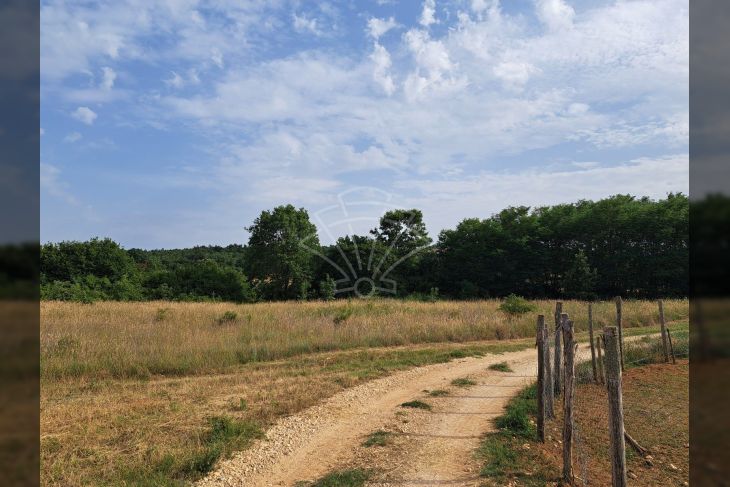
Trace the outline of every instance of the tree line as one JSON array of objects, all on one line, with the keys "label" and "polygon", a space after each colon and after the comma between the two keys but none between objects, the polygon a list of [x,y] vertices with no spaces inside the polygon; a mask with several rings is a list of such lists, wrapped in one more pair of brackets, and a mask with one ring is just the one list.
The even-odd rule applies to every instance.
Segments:
[{"label": "tree line", "polygon": [[247,245],[203,246],[186,249],[162,250],[124,249],[110,238],[43,244],[41,248],[41,298],[82,301],[108,300],[218,300],[244,302],[297,299],[328,299],[372,295],[429,300],[442,298],[475,299],[517,294],[528,298],[598,298],[619,295],[638,298],[687,296],[689,277],[689,199],[683,194],[671,194],[660,200],[619,195],[600,200],[540,207],[509,207],[489,217],[464,219],[453,229],[442,230],[435,241],[428,235],[421,210],[405,209],[386,212],[369,234],[342,236],[334,245],[322,245],[306,210],[286,205],[262,212],[248,229],[250,236]]}]

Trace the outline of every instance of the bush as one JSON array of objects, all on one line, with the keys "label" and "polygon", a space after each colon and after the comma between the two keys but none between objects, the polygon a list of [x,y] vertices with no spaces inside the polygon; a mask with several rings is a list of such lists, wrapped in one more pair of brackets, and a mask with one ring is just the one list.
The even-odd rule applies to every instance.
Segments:
[{"label": "bush", "polygon": [[514,294],[509,294],[499,306],[500,310],[510,315],[519,315],[536,310],[536,306],[523,298]]},{"label": "bush", "polygon": [[226,311],[218,320],[218,324],[224,324],[234,322],[238,317],[236,312],[234,311]]},{"label": "bush", "polygon": [[320,281],[319,288],[320,298],[326,301],[330,301],[335,299],[336,289],[336,283],[334,279],[329,276],[327,273],[324,280]]}]

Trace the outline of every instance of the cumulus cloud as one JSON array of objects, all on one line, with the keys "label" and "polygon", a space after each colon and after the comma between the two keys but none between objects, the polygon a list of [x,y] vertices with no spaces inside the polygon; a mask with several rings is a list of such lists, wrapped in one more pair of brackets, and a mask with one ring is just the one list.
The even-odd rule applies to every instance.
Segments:
[{"label": "cumulus cloud", "polygon": [[308,33],[313,34],[318,36],[323,34],[323,33],[318,26],[318,22],[316,18],[308,18],[305,14],[299,15],[295,13],[293,15],[293,25],[295,30],[300,33]]},{"label": "cumulus cloud", "polygon": [[494,75],[501,80],[505,86],[511,89],[522,89],[532,75],[540,71],[529,63],[521,62],[511,62],[502,62],[494,67]]},{"label": "cumulus cloud", "polygon": [[551,30],[555,30],[566,29],[572,26],[575,15],[574,9],[563,0],[536,0],[536,10],[538,18]]},{"label": "cumulus cloud", "polygon": [[110,90],[113,88],[117,75],[113,69],[109,67],[102,67],[102,79],[100,85],[101,88],[105,90]]},{"label": "cumulus cloud", "polygon": [[435,16],[435,10],[436,6],[435,4],[435,0],[424,0],[422,11],[419,22],[422,26],[427,27],[437,22]]},{"label": "cumulus cloud", "polygon": [[81,106],[71,113],[72,117],[81,122],[88,125],[92,125],[96,119],[97,115],[94,111],[87,107]]},{"label": "cumulus cloud", "polygon": [[378,43],[375,43],[373,53],[369,56],[374,65],[373,74],[373,78],[381,87],[387,95],[391,95],[395,92],[396,88],[394,81],[389,72],[392,64],[390,55],[386,48]]},{"label": "cumulus cloud", "polygon": [[392,29],[400,25],[395,21],[394,17],[390,17],[387,19],[381,19],[373,17],[368,20],[367,27],[368,34],[374,39],[377,40],[382,36]]}]

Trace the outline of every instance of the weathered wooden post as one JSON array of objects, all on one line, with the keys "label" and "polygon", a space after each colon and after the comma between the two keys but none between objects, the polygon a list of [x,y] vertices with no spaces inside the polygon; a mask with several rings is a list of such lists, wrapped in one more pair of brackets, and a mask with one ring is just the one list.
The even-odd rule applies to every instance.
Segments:
[{"label": "weathered wooden post", "polygon": [[561,348],[562,326],[561,318],[562,314],[562,302],[556,302],[555,317],[555,337],[554,360],[553,374],[554,386],[554,392],[555,396],[561,395],[562,385],[562,360],[563,360]]},{"label": "weathered wooden post", "polygon": [[627,487],[627,477],[625,451],[624,426],[622,399],[622,377],[620,359],[620,342],[616,327],[605,327],[604,332],[604,342],[606,362],[606,379],[609,407],[609,431],[611,450],[612,478],[612,487]]},{"label": "weathered wooden post", "polygon": [[544,315],[538,315],[537,322],[537,330],[536,334],[537,338],[538,367],[537,382],[537,425],[538,437],[541,442],[545,442],[545,427],[546,413],[547,389],[553,386],[546,381],[545,372],[545,335],[544,331],[545,325]]},{"label": "weathered wooden post", "polygon": [[665,363],[669,363],[669,351],[666,325],[662,300],[659,300],[658,303],[661,334],[663,349]]},{"label": "weathered wooden post", "polygon": [[603,363],[602,348],[601,338],[599,335],[596,339],[596,344],[598,355],[598,361],[599,375],[600,383],[605,384],[605,379]]},{"label": "weathered wooden post", "polygon": [[554,407],[554,385],[552,377],[551,367],[550,344],[550,334],[546,323],[543,327],[543,332],[544,336],[543,340],[544,352],[545,379],[547,395],[546,402],[546,418],[551,419],[555,418]]},{"label": "weathered wooden post", "polygon": [[568,485],[574,485],[573,458],[573,446],[574,414],[573,407],[575,392],[575,374],[574,359],[575,347],[573,322],[569,320],[567,314],[563,314],[564,319],[563,324],[564,354],[565,365],[564,400],[563,450],[563,481]]},{"label": "weathered wooden post", "polygon": [[666,331],[668,339],[671,356],[672,364],[676,364],[676,359],[674,351],[673,344],[671,337],[670,331],[668,328]]},{"label": "weathered wooden post", "polygon": [[616,310],[616,321],[618,330],[619,350],[620,362],[620,366],[622,373],[624,370],[623,335],[622,328],[623,330],[622,315],[622,299],[619,295],[615,298]]},{"label": "weathered wooden post", "polygon": [[595,383],[598,383],[598,380],[596,364],[596,356],[594,344],[593,322],[592,303],[588,303],[588,316],[589,338],[591,350],[591,358],[593,378]]}]

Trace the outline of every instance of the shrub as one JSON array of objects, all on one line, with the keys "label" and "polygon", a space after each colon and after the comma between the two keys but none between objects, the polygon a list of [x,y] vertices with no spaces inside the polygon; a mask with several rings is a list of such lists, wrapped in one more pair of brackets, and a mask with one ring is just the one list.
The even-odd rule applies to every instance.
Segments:
[{"label": "shrub", "polygon": [[236,312],[232,311],[226,311],[218,320],[218,324],[224,324],[234,322],[237,318],[238,316]]},{"label": "shrub", "polygon": [[335,299],[336,289],[336,283],[334,279],[329,276],[327,273],[324,280],[320,281],[319,288],[320,298],[326,301],[331,301]]},{"label": "shrub", "polygon": [[347,306],[337,311],[333,319],[334,325],[338,325],[344,322],[351,317],[354,311],[352,307],[348,304]]},{"label": "shrub", "polygon": [[529,302],[522,297],[514,294],[509,294],[500,305],[499,309],[509,315],[519,315],[536,310],[535,305]]},{"label": "shrub", "polygon": [[155,321],[163,321],[168,317],[171,310],[170,308],[159,308],[156,310]]}]

